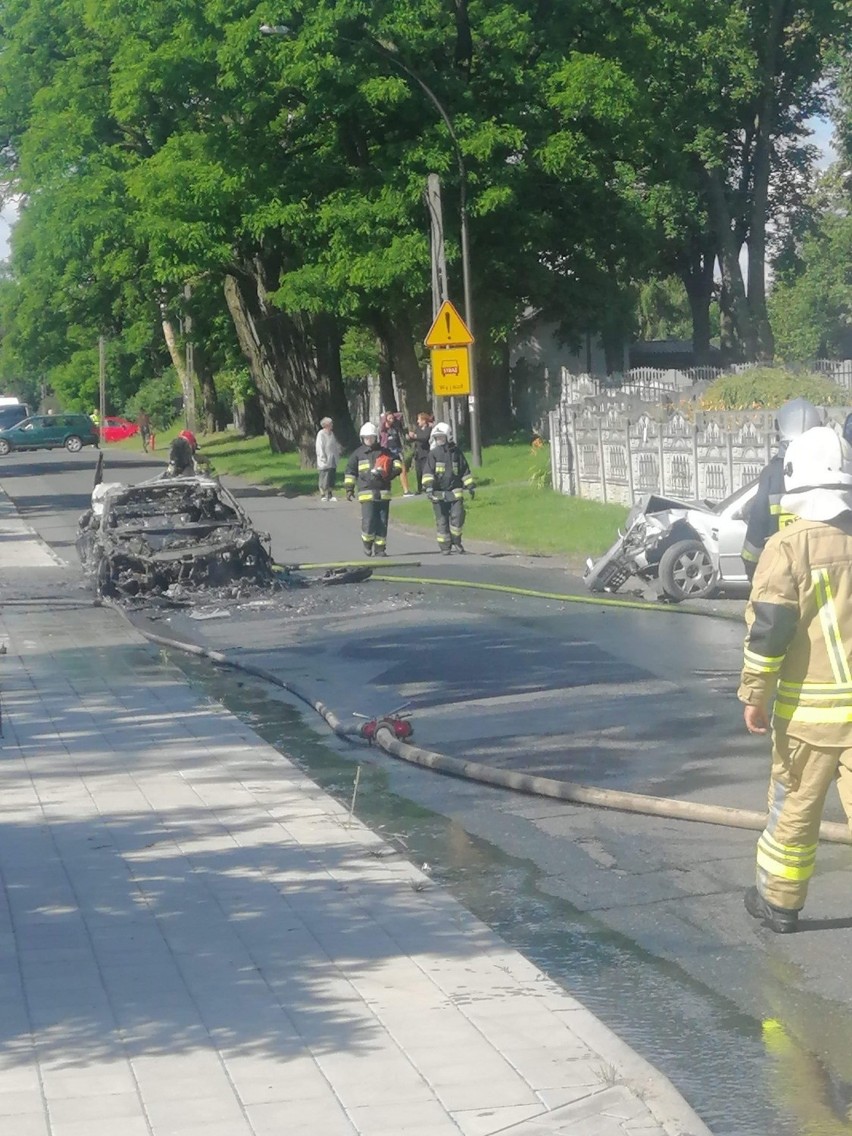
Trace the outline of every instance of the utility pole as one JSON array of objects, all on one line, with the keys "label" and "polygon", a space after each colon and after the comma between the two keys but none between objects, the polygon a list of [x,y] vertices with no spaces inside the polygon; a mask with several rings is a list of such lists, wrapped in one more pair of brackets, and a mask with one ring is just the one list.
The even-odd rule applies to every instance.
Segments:
[{"label": "utility pole", "polygon": [[192,319],[190,309],[190,305],[192,297],[192,287],[189,283],[184,288],[184,296],[186,303],[183,324],[183,328],[185,344],[185,359],[186,381],[184,393],[184,414],[186,428],[194,432],[196,429],[196,418],[194,373],[194,349],[192,339]]},{"label": "utility pole", "polygon": [[[448,285],[446,264],[440,178],[437,174],[429,173],[427,180],[426,200],[430,221],[430,237],[432,284],[432,314],[434,320],[444,301],[448,299]],[[444,417],[439,412],[439,401],[430,378],[430,387],[432,411],[436,418]]]},{"label": "utility pole", "polygon": [[106,369],[105,338],[102,334],[98,339],[99,362],[99,432],[103,430],[106,413]]}]

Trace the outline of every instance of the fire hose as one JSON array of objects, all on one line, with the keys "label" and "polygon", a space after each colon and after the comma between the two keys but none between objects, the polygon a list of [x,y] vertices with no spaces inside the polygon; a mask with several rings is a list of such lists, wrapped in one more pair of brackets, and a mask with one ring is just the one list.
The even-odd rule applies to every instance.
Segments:
[{"label": "fire hose", "polygon": [[[568,781],[507,770],[426,750],[409,742],[413,729],[408,720],[395,714],[375,718],[360,724],[346,725],[330,708],[295,685],[264,668],[230,659],[223,652],[157,634],[132,624],[151,643],[207,659],[217,665],[259,678],[286,691],[316,711],[336,734],[350,742],[360,738],[396,758],[446,775],[527,794],[619,811],[757,831],[763,831],[767,815],[754,811],[590,786]],[[820,828],[820,839],[826,842],[852,844],[852,834],[845,824],[824,821]],[[120,606],[110,604],[124,614]]]}]

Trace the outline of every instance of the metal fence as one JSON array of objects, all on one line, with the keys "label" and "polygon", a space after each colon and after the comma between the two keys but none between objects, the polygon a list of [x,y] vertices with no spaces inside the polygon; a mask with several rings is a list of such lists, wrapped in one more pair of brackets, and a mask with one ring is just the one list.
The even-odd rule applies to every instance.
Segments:
[{"label": "metal fence", "polygon": [[[774,410],[700,411],[696,402],[707,380],[686,385],[687,374],[667,372],[666,386],[646,385],[589,391],[578,402],[577,394],[587,376],[564,375],[561,401],[550,415],[551,458],[553,485],[559,492],[628,505],[647,492],[654,492],[686,499],[722,499],[756,478],[775,448]],[[831,407],[827,417],[839,430],[850,407]],[[852,365],[849,366],[850,386],[852,390]]]}]

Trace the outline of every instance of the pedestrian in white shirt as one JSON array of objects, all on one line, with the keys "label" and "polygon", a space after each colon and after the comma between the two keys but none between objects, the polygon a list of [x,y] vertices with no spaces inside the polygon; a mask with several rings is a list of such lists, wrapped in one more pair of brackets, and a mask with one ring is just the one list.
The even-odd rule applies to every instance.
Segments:
[{"label": "pedestrian in white shirt", "polygon": [[320,428],[316,438],[316,453],[319,483],[320,502],[336,502],[337,498],[333,494],[336,480],[337,464],[341,454],[341,448],[333,432],[333,421],[329,416],[321,419]]}]

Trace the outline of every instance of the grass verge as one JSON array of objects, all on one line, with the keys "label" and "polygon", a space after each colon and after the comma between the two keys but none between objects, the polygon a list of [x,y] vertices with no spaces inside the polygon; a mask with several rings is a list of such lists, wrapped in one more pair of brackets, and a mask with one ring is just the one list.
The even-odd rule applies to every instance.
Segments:
[{"label": "grass verge", "polygon": [[[467,503],[466,538],[496,543],[530,554],[562,555],[575,560],[600,554],[611,544],[626,515],[626,508],[558,494],[545,484],[550,466],[550,454],[547,445],[533,451],[526,442],[484,447],[482,468],[473,472],[477,485],[475,501]],[[317,493],[317,471],[300,467],[298,454],[274,454],[266,437],[242,438],[229,432],[201,437],[201,450],[210,457],[215,472],[242,477],[251,483],[276,488],[293,497]],[[426,532],[435,531],[432,506],[422,497],[401,499],[401,487],[396,480],[392,521]],[[178,428],[158,436],[157,451],[166,462],[169,441]],[[139,438],[132,438],[109,449],[140,448]],[[338,469],[338,482],[342,482],[342,468]],[[414,470],[408,475],[414,488]]]}]

